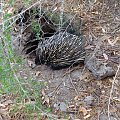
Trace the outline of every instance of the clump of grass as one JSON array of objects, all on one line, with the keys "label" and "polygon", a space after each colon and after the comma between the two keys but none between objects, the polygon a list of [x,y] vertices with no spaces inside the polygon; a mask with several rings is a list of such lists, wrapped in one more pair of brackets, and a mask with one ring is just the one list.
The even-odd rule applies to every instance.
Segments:
[{"label": "clump of grass", "polygon": [[[8,21],[5,23],[3,23],[2,28],[2,32],[1,30],[2,37],[0,41],[0,95],[5,94],[7,95],[11,93],[17,96],[14,101],[16,102],[14,104],[10,111],[13,115],[18,112],[21,106],[23,106],[22,111],[22,113],[26,113],[28,115],[27,119],[32,120],[34,116],[32,114],[36,113],[38,118],[40,118],[41,114],[43,111],[50,112],[51,110],[43,107],[41,103],[42,103],[41,99],[41,95],[40,91],[43,86],[44,86],[44,82],[37,82],[31,77],[29,72],[28,72],[28,76],[30,76],[26,79],[23,78],[25,77],[20,76],[20,71],[22,70],[23,72],[29,71],[24,67],[25,62],[23,58],[20,56],[16,55],[12,47],[12,39],[11,34],[12,28],[11,24],[13,21],[8,20],[11,16],[12,15],[7,12],[3,12],[3,21]],[[32,27],[33,30],[36,34],[36,39],[39,39],[40,35],[40,31],[41,29],[38,23],[37,22],[33,22]],[[15,3],[14,2],[13,0],[10,0],[9,3],[11,6]],[[31,0],[26,0],[29,1]]]},{"label": "clump of grass", "polygon": [[27,6],[30,4],[31,0],[23,0],[24,5]]},{"label": "clump of grass", "polygon": [[[30,113],[36,113],[38,118],[40,118],[41,115],[39,114],[46,110],[48,112],[50,112],[51,111],[46,109],[48,108],[44,108],[41,103],[42,103],[41,98],[41,93],[40,91],[43,86],[44,86],[44,82],[37,82],[30,76],[29,75],[30,74],[28,71],[28,74],[29,77],[27,79],[21,78],[23,76],[18,76],[19,72],[24,65],[24,60],[19,56],[15,55],[15,54],[11,46],[11,40],[12,40],[10,36],[10,31],[8,30],[3,32],[3,42],[4,43],[0,44],[0,65],[1,63],[0,70],[0,77],[1,75],[0,81],[2,88],[1,86],[0,93],[1,95],[4,94],[8,95],[7,94],[11,93],[17,96],[15,100],[16,101],[12,108],[11,109],[11,114],[16,114],[23,105],[22,112],[22,114],[26,113],[27,115],[27,119],[30,120],[30,119],[32,120],[34,116]],[[24,69],[25,68],[22,68],[23,72],[25,72]]]},{"label": "clump of grass", "polygon": [[31,27],[32,25],[32,30],[34,34],[35,32],[35,37],[36,39],[40,39],[41,35],[41,28],[40,24],[36,21],[35,23],[33,20]]}]

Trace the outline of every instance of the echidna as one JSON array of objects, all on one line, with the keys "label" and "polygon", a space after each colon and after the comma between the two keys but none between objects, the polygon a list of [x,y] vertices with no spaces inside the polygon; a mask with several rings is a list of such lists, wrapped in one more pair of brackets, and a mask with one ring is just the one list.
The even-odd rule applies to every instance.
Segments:
[{"label": "echidna", "polygon": [[57,33],[51,37],[47,39],[45,39],[39,42],[38,47],[36,50],[36,56],[35,63],[36,65],[45,64],[49,66],[53,69],[59,69],[73,65],[78,64],[83,62],[85,57],[85,52],[84,47],[85,41],[81,38],[77,36],[64,31],[63,33],[62,31]]},{"label": "echidna", "polygon": [[[23,52],[24,50],[26,54],[31,55],[35,55],[35,63],[36,65],[45,64],[49,66],[54,69],[59,69],[73,65],[78,64],[84,61],[85,55],[84,45],[85,41],[82,38],[75,35],[69,33],[65,31],[60,31],[56,32],[57,30],[55,25],[48,19],[47,19],[46,15],[43,14],[42,16],[38,14],[35,12],[37,14],[34,14],[34,9],[29,11],[27,11],[23,14],[23,18],[18,19],[16,22],[16,25],[17,23],[20,27],[23,23],[27,27],[24,29],[23,34],[23,36],[25,32],[27,36],[27,39],[24,44],[24,47]],[[36,25],[39,26],[36,31]],[[36,37],[36,34],[39,33],[39,36]],[[29,24],[31,23],[36,23],[34,24]],[[40,30],[38,29],[40,26]],[[35,20],[35,22],[32,21]]]}]

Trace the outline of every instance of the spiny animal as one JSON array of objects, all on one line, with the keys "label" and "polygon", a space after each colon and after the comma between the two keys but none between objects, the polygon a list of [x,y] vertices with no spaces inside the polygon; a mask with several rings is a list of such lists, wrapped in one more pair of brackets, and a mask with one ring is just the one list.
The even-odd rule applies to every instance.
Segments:
[{"label": "spiny animal", "polygon": [[[31,28],[31,32],[29,34],[28,29],[26,29],[22,32],[28,34],[27,40],[25,42],[23,51],[25,51],[25,53],[31,55],[35,55],[35,64],[38,65],[45,64],[49,66],[53,69],[61,69],[65,67],[71,66],[76,64],[83,63],[85,57],[85,53],[84,46],[85,42],[82,38],[75,35],[69,33],[65,31],[60,31],[56,32],[57,30],[54,24],[44,15],[40,16],[37,14],[32,14],[35,12],[31,11],[26,11],[23,15],[24,17],[17,20],[16,23],[17,24],[20,26],[24,23],[25,27],[26,25],[28,26],[32,20],[33,19],[37,20],[41,28],[41,30],[39,34],[42,35],[38,38],[36,38],[36,34]],[[31,25],[30,27],[32,28]]]},{"label": "spiny animal", "polygon": [[85,51],[84,46],[85,42],[82,38],[64,31],[61,31],[52,36],[47,39],[42,39],[44,40],[40,41],[36,50],[36,53],[35,64],[38,65],[44,64],[49,66],[53,69],[60,69],[77,64],[82,63],[84,63],[83,62],[85,58]]}]

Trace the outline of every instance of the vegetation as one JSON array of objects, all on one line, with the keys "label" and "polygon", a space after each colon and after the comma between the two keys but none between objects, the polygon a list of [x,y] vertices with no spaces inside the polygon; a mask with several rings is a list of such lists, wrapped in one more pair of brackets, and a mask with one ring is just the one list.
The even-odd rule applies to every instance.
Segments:
[{"label": "vegetation", "polygon": [[[120,78],[119,74],[120,68],[120,63],[117,61],[120,55],[120,43],[119,41],[120,37],[119,14],[120,8],[119,3],[118,5],[119,0],[88,0],[90,1],[81,0],[79,4],[77,0],[72,1],[70,0],[65,0],[60,3],[49,2],[45,1],[41,2],[42,0],[38,1],[32,0],[6,0],[4,1],[2,0],[0,6],[1,17],[0,20],[0,78],[0,119],[2,118],[6,120],[34,120],[32,119],[41,120],[52,120],[61,117],[63,112],[58,112],[60,110],[52,111],[51,106],[51,100],[53,105],[55,105],[60,108],[60,104],[54,104],[54,98],[60,97],[62,92],[66,91],[71,94],[69,98],[69,96],[65,97],[70,100],[72,99],[73,103],[68,103],[67,108],[70,108],[69,112],[72,113],[73,112],[76,118],[89,120],[100,119],[101,114],[103,119],[119,119],[120,112],[119,107],[120,101],[119,97],[120,91],[120,86],[119,82]],[[73,27],[76,27],[77,32],[81,33],[82,32],[87,39],[89,45],[85,48],[94,55],[102,52],[102,56],[97,56],[100,60],[104,59],[105,65],[109,60],[113,60],[112,64],[116,72],[114,77],[107,78],[102,81],[97,81],[94,79],[89,71],[83,71],[84,74],[80,75],[76,85],[70,74],[74,70],[69,70],[63,75],[67,79],[62,79],[64,80],[53,78],[54,74],[51,75],[53,79],[49,83],[44,80],[44,77],[36,78],[42,73],[31,70],[28,66],[31,61],[27,61],[20,55],[16,54],[17,50],[13,47],[13,42],[15,38],[12,36],[13,28],[14,24],[18,18],[23,15],[20,13],[14,14],[21,6],[25,6],[25,11],[29,10],[29,9],[36,5],[45,7],[48,12],[47,14],[51,21],[55,23],[59,27],[66,25],[66,28],[72,26],[70,30],[71,30],[73,34]],[[36,35],[36,39],[39,39],[41,35],[41,27],[37,21],[31,21],[32,29]],[[71,14],[68,17],[68,21],[64,20],[63,12]],[[85,106],[84,100],[88,101],[93,102],[92,106]],[[47,90],[54,94],[49,94],[49,98],[44,91],[46,86]],[[113,55],[114,59],[108,58]],[[54,82],[59,84],[51,85]],[[67,120],[69,116],[65,114]],[[94,102],[91,100],[94,96]],[[69,119],[72,119],[71,113]],[[33,11],[32,15],[33,14],[37,11]],[[78,27],[82,24],[82,27]],[[59,72],[60,75],[63,72]],[[71,80],[68,82],[68,78]],[[59,87],[61,91],[58,91]],[[64,110],[64,104],[62,107]],[[50,84],[52,87],[49,88]],[[67,91],[69,87],[69,92]],[[72,94],[73,90],[75,92]],[[58,114],[54,115],[53,113]],[[79,28],[81,29],[79,32]],[[64,87],[62,86],[64,83]],[[51,10],[52,12],[48,11]],[[59,15],[56,14],[59,13]]]},{"label": "vegetation", "polygon": [[[2,28],[0,32],[1,36],[0,45],[0,94],[1,96],[0,101],[3,101],[0,105],[4,105],[5,107],[11,107],[7,110],[10,110],[8,114],[0,113],[1,116],[6,119],[11,119],[9,118],[18,119],[25,119],[32,120],[36,117],[40,119],[41,118],[41,114],[43,115],[45,115],[52,111],[51,110],[48,106],[48,108],[46,108],[42,106],[41,95],[41,91],[40,91],[45,84],[44,82],[37,82],[30,74],[30,72],[24,73],[29,70],[25,68],[24,69],[25,61],[22,56],[17,55],[15,50],[13,48],[13,38],[11,30],[12,31],[13,30],[12,25],[15,21],[11,20],[13,13],[12,9],[11,9],[14,4],[14,0],[10,0],[8,4],[8,6],[6,6],[7,12],[4,13],[4,9],[6,8],[1,9],[3,10],[2,21],[1,28]],[[40,31],[40,26],[36,23],[38,22],[33,22],[32,26],[33,30],[36,34],[36,38],[37,38],[41,35],[39,33]],[[24,2],[26,6],[31,1],[27,0],[26,0]],[[5,106],[5,103],[10,101],[9,100],[13,103],[9,105],[9,103]],[[8,111],[5,110],[5,113],[8,112]],[[4,108],[0,108],[1,109],[3,109],[4,111]],[[6,99],[4,100],[4,96]],[[9,95],[9,99],[8,97]]]},{"label": "vegetation", "polygon": [[33,20],[32,25],[32,29],[35,34],[36,39],[38,39],[39,40],[41,36],[41,28],[38,22],[34,22]]}]

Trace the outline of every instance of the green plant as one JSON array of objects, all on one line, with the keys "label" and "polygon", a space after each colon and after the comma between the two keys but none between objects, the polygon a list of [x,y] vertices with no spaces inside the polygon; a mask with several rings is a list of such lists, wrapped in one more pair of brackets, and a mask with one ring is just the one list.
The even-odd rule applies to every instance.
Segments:
[{"label": "green plant", "polygon": [[[3,16],[3,21],[6,21],[1,25],[2,29],[0,32],[1,32],[0,49],[0,95],[6,95],[6,96],[10,94],[16,95],[18,96],[14,99],[15,103],[10,109],[11,109],[10,111],[13,115],[18,112],[20,108],[18,107],[23,106],[22,112],[27,114],[28,115],[27,118],[29,120],[31,119],[32,120],[34,116],[30,113],[36,113],[39,119],[41,117],[41,113],[46,109],[48,113],[49,112],[51,111],[43,107],[41,103],[42,103],[40,94],[41,87],[45,86],[44,85],[44,82],[37,82],[32,78],[31,73],[27,72],[30,71],[27,69],[30,69],[23,66],[25,66],[25,62],[23,58],[15,53],[14,49],[13,51],[12,40],[13,40],[11,35],[12,27],[11,23],[16,21],[9,19],[11,18],[11,14],[3,11],[2,13],[5,13],[1,16]],[[36,35],[36,39],[39,39],[40,37],[40,33],[41,29],[38,23],[37,22],[33,22],[32,24],[32,28]],[[27,75],[27,79],[24,78],[24,76],[20,75],[20,73],[21,71]],[[14,4],[14,0],[10,0],[9,3],[10,7],[11,6]],[[25,99],[26,101],[26,102],[24,101]],[[27,0],[29,1],[31,0]],[[2,10],[4,10],[3,8]],[[32,101],[33,100],[35,101]]]},{"label": "green plant", "polygon": [[36,39],[40,39],[41,35],[41,28],[40,24],[36,21],[35,23],[33,20],[32,25],[32,29],[35,34]]},{"label": "green plant", "polygon": [[30,4],[31,0],[23,0],[25,6],[28,6]]}]

